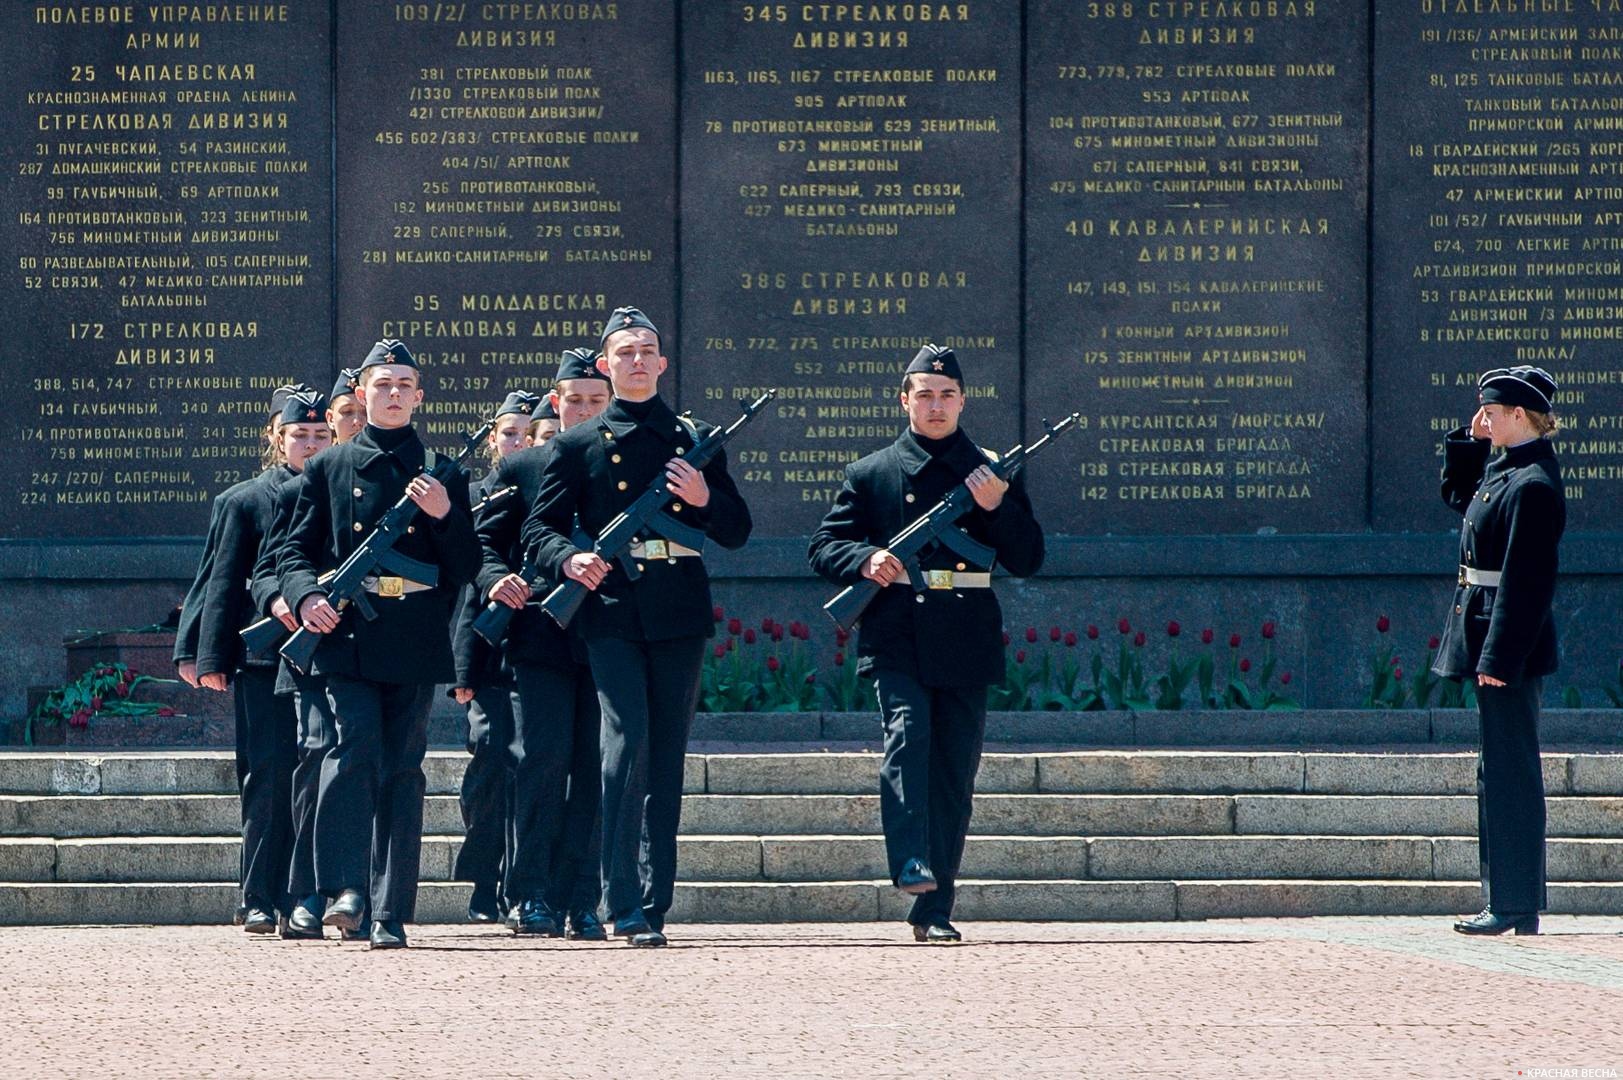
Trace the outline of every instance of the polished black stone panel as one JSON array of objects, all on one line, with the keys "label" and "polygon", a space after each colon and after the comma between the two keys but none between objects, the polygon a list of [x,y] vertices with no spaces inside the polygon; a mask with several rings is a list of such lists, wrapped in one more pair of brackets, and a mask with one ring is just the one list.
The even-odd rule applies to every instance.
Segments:
[{"label": "polished black stone panel", "polygon": [[1623,11],[1616,4],[1577,0],[1517,5],[1515,17],[1459,0],[1431,0],[1421,4],[1381,4],[1375,19],[1375,194],[1372,242],[1376,318],[1371,365],[1375,417],[1373,525],[1380,530],[1455,528],[1458,521],[1436,497],[1442,437],[1469,420],[1477,407],[1476,376],[1487,368],[1525,363],[1545,367],[1562,385],[1555,406],[1566,430],[1556,443],[1567,483],[1569,530],[1617,530],[1623,517],[1623,159]]},{"label": "polished black stone panel", "polygon": [[607,312],[634,303],[663,325],[675,322],[676,57],[674,7],[661,0],[623,0],[608,4],[440,4],[347,2],[337,6],[339,356],[357,363],[380,336],[402,338],[416,351],[426,370],[422,429],[432,445],[454,445],[454,434],[474,426],[512,389],[546,389],[564,349],[596,343]]},{"label": "polished black stone panel", "polygon": [[0,398],[8,402],[0,477],[0,539],[201,535],[213,494],[256,471],[271,389],[291,377],[323,383],[331,371],[330,69],[327,13],[322,5],[234,5],[253,20],[195,19],[196,5],[40,4],[7,4],[0,11],[0,69],[6,71],[0,125],[9,151],[0,224],[0,289],[7,327],[0,339]]},{"label": "polished black stone panel", "polygon": [[949,4],[686,4],[683,23],[682,330],[678,368],[684,405],[709,420],[734,414],[733,398],[777,386],[780,403],[745,435],[735,456],[736,471],[756,518],[758,536],[796,536],[812,532],[840,486],[844,463],[892,441],[904,425],[897,399],[902,371],[924,342],[952,345],[969,382],[964,427],[978,442],[1001,450],[1019,439],[1020,19],[1017,5],[978,2]]},{"label": "polished black stone panel", "polygon": [[1363,5],[1307,2],[1195,4],[1032,0],[1027,9],[1025,391],[1028,433],[1037,419],[1080,409],[1087,426],[1053,457],[1033,465],[1032,489],[1051,527],[1065,532],[1165,534],[1332,531],[1361,529],[1366,511],[1365,329],[1367,12]]}]

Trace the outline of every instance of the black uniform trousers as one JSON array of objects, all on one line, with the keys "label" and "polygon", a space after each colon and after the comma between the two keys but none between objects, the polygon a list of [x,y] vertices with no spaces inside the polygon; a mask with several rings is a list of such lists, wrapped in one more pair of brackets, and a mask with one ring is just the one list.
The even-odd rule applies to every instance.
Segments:
[{"label": "black uniform trousers", "polygon": [[466,708],[468,727],[467,748],[472,756],[462,777],[459,804],[466,835],[456,860],[453,877],[495,890],[502,883],[504,855],[510,843],[512,770],[508,754],[515,722],[510,689],[504,685],[480,686]]},{"label": "black uniform trousers", "polygon": [[938,882],[937,890],[917,896],[907,920],[914,925],[928,925],[932,920],[949,918],[953,909],[956,881],[971,817],[973,790],[983,748],[986,717],[986,687],[926,687],[911,675],[882,668],[874,672],[877,697],[882,715],[884,742],[880,776],[881,815],[890,873],[894,884],[907,861],[918,857],[930,867]]},{"label": "black uniform trousers", "polygon": [[296,903],[317,893],[314,856],[315,821],[322,766],[328,753],[337,745],[337,732],[326,699],[325,678],[318,676],[290,673],[297,689],[293,695],[297,717],[297,763],[293,769],[291,798],[293,819],[293,832],[289,890]]},{"label": "black uniform trousers", "polygon": [[1542,678],[1530,678],[1502,687],[1478,685],[1477,694],[1481,724],[1481,748],[1477,775],[1480,865],[1486,905],[1499,914],[1537,913],[1546,907],[1545,831],[1546,813],[1537,727]]},{"label": "black uniform trousers", "polygon": [[426,779],[422,767],[427,745],[427,722],[435,685],[383,683],[336,674],[326,675],[325,705],[336,732],[336,744],[322,762],[315,821],[314,860],[318,891],[330,898],[349,888],[370,892],[370,913],[374,921],[413,921],[419,874]]},{"label": "black uniform trousers", "polygon": [[246,667],[237,669],[234,680],[236,766],[239,785],[242,843],[240,873],[244,904],[291,912],[288,892],[288,874],[292,848],[293,817],[291,803],[292,775],[296,757],[294,712],[291,699],[275,694],[276,669],[267,667]]},{"label": "black uniform trousers", "polygon": [[598,815],[602,785],[599,751],[600,711],[597,689],[589,667],[574,664],[568,669],[526,664],[513,664],[519,702],[510,752],[513,765],[512,800],[512,841],[505,892],[514,902],[542,898],[552,907],[566,911],[596,911],[600,893],[600,848]]},{"label": "black uniform trousers", "polygon": [[602,834],[602,876],[608,915],[618,918],[641,909],[653,927],[660,930],[673,898],[685,754],[700,685],[701,665],[706,638],[692,637],[646,642],[604,637],[588,639],[588,652],[601,706]]}]

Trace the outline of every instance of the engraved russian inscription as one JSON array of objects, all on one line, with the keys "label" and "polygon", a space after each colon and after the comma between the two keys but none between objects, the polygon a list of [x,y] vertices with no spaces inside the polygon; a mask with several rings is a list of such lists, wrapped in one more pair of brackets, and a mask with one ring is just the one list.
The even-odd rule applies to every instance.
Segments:
[{"label": "engraved russian inscription", "polygon": [[1067,470],[1044,469],[1031,482],[1052,501],[1059,531],[1179,533],[1358,528],[1364,516],[1364,271],[1365,17],[1361,6],[1310,2],[1034,2],[1029,5],[1026,326],[1028,421],[1078,406],[1088,426],[1066,450]]}]

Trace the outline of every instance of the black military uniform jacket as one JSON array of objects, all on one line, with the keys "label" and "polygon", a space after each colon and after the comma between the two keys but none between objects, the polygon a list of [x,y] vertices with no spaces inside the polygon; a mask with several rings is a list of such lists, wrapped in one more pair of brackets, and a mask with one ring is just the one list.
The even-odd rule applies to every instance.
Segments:
[{"label": "black military uniform jacket", "polygon": [[[615,398],[600,416],[566,430],[550,441],[533,509],[525,523],[521,539],[525,549],[535,553],[537,565],[556,580],[563,580],[563,566],[579,549],[572,538],[576,524],[594,538],[663,473],[666,462],[692,448],[695,429],[701,438],[711,427],[701,424],[691,427],[656,396],[641,421],[635,415],[639,408]],[[632,583],[617,563],[581,610],[581,632],[586,639],[605,637],[644,641],[710,636],[714,633],[708,574],[702,558],[684,557],[665,560],[642,560],[643,577]],[[722,452],[702,470],[711,496],[705,508],[695,508],[673,499],[668,511],[704,531],[710,540],[726,548],[741,548],[753,530],[749,511],[730,475]]]},{"label": "black military uniform jacket", "polygon": [[[286,543],[299,493],[303,485],[303,472],[292,476],[272,493],[273,507],[270,526],[263,541],[250,578],[249,591],[256,618],[272,616],[271,606],[281,594],[278,567],[279,555]],[[276,694],[291,694],[297,692],[298,686],[292,670],[284,661],[278,665],[275,689]],[[280,659],[272,652],[271,659],[275,661]]]},{"label": "black military uniform jacket", "polygon": [[176,641],[172,654],[172,661],[177,666],[196,659],[202,612],[202,601],[212,569],[217,548],[222,516],[222,492],[211,505],[210,519],[198,567],[183,599],[178,620]]},{"label": "black military uniform jacket", "polygon": [[[523,526],[539,492],[546,464],[557,438],[541,445],[519,450],[501,460],[492,474],[501,486],[514,485],[516,494],[495,504],[476,516],[475,524],[483,554],[483,564],[477,579],[478,595],[486,598],[496,582],[509,573],[519,572],[524,561]],[[506,662],[566,670],[587,660],[583,643],[578,632],[579,621],[567,633],[538,607],[550,587],[538,588],[527,605],[513,615],[505,645]]]},{"label": "black military uniform jacket", "polygon": [[1464,515],[1459,552],[1460,565],[1503,573],[1498,588],[1464,584],[1457,586],[1433,669],[1440,676],[1472,679],[1478,672],[1511,683],[1556,672],[1558,664],[1556,633],[1551,611],[1558,565],[1558,545],[1565,526],[1564,492],[1558,463],[1549,439],[1539,439],[1510,448],[1489,462],[1490,444],[1461,428],[1446,436],[1441,491],[1447,505]]},{"label": "black military uniform jacket", "polygon": [[[325,636],[313,659],[313,674],[348,676],[389,683],[443,683],[455,678],[450,641],[450,622],[459,587],[472,581],[479,564],[479,551],[470,516],[470,503],[466,475],[457,470],[444,482],[452,503],[449,513],[437,521],[420,512],[396,548],[400,554],[439,566],[437,587],[392,598],[367,594],[379,617],[370,623],[356,611],[346,612],[337,630]],[[279,553],[280,591],[296,613],[305,599],[320,590],[317,577],[327,569],[336,568],[370,533],[379,519],[402,497],[410,480],[424,470],[427,454],[414,429],[380,430],[369,424],[351,441],[323,452],[306,465],[286,540]]]},{"label": "black military uniform jacket", "polygon": [[239,631],[253,619],[254,605],[251,593],[251,578],[265,540],[271,532],[277,494],[296,474],[285,465],[277,465],[248,480],[233,486],[218,496],[219,520],[213,559],[201,602],[196,662],[198,674],[231,673],[243,666],[273,667],[275,659],[247,660]]},{"label": "black military uniform jacket", "polygon": [[[989,459],[961,430],[947,439],[944,451],[934,457],[911,431],[904,432],[892,445],[849,464],[841,492],[810,543],[808,555],[813,570],[834,584],[849,585],[862,581],[862,569],[871,556]],[[928,590],[919,594],[904,578],[881,591],[861,617],[858,640],[859,672],[867,677],[881,668],[911,675],[928,686],[971,686],[998,683],[1004,674],[1001,610],[992,588]],[[997,509],[989,513],[976,506],[957,522],[970,537],[992,548],[1003,567],[1017,577],[1031,576],[1040,568],[1044,555],[1044,539],[1018,473]],[[953,553],[937,545],[919,562],[923,570],[990,571],[992,567],[970,566]]]},{"label": "black military uniform jacket", "polygon": [[[486,606],[489,587],[476,578],[474,583],[464,588],[459,598],[452,638],[455,673],[454,686],[478,690],[488,686],[505,685],[512,680],[503,672],[502,653],[491,646],[473,630],[473,623]],[[473,493],[476,505],[510,484],[501,481],[496,469],[492,468],[481,481]],[[491,504],[491,509],[514,502],[516,491]],[[487,511],[476,511],[473,517],[476,528],[483,515]],[[524,512],[521,508],[518,512],[521,519]]]}]

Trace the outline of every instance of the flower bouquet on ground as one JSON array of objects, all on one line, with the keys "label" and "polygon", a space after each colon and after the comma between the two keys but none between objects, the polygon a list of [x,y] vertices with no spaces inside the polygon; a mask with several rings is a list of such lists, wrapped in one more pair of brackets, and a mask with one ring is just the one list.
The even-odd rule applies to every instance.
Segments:
[{"label": "flower bouquet on ground", "polygon": [[91,719],[100,716],[144,717],[149,716],[167,717],[176,715],[176,710],[170,706],[154,702],[140,702],[132,699],[133,692],[142,685],[176,685],[180,680],[139,674],[121,663],[93,667],[72,683],[50,692],[29,715],[25,731],[26,743],[33,745],[35,726],[52,726],[63,723],[73,728],[87,728]]}]

